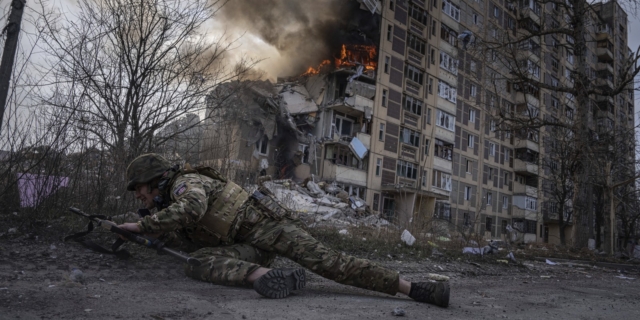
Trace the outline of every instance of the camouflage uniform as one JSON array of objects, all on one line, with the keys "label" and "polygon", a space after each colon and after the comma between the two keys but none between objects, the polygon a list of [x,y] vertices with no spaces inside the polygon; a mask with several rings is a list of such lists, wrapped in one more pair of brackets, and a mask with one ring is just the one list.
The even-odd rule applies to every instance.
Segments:
[{"label": "camouflage uniform", "polygon": [[230,236],[221,238],[197,236],[200,222],[216,199],[224,196],[225,182],[195,173],[177,174],[169,184],[169,188],[166,193],[170,196],[170,206],[141,220],[139,226],[144,233],[165,233],[163,237],[168,246],[180,248],[204,263],[199,267],[185,266],[185,273],[192,278],[223,285],[248,285],[246,280],[248,275],[260,267],[269,267],[276,254],[286,257],[322,276],[340,283],[395,295],[398,289],[399,277],[397,272],[383,268],[367,260],[346,255],[326,247],[304,230],[300,221],[291,217],[288,210],[281,207],[271,210],[255,199],[250,198],[237,209],[238,213],[231,225]]}]

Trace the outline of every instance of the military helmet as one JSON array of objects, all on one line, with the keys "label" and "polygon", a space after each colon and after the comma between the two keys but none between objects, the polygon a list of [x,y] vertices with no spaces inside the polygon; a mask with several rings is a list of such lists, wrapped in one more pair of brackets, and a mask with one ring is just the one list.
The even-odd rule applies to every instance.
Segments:
[{"label": "military helmet", "polygon": [[127,168],[126,173],[126,177],[128,180],[127,191],[134,191],[137,184],[142,184],[147,183],[163,174],[169,169],[171,168],[171,163],[163,157],[157,154],[152,153],[148,154],[144,154],[139,156],[132,161]]}]

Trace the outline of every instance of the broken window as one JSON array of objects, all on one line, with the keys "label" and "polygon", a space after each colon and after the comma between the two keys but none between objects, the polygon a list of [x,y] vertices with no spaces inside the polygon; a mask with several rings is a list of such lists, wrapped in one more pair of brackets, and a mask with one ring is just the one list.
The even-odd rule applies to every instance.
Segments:
[{"label": "broken window", "polygon": [[269,141],[266,135],[262,135],[264,136],[259,140],[256,143],[256,149],[260,155],[267,155],[268,153],[268,141]]},{"label": "broken window", "polygon": [[380,123],[379,128],[379,141],[384,141],[385,128],[385,124],[384,123]]},{"label": "broken window", "polygon": [[451,176],[449,173],[441,172],[443,171],[434,170],[433,179],[432,185],[437,188],[439,188],[447,191],[451,191]]},{"label": "broken window", "polygon": [[385,107],[387,106],[387,102],[388,92],[386,89],[383,89],[382,92],[382,100],[381,102],[383,107]]},{"label": "broken window", "polygon": [[495,143],[491,142],[489,142],[489,155],[491,156],[495,156],[496,147]]},{"label": "broken window", "polygon": [[389,56],[385,56],[384,71],[387,74],[389,74],[390,58]]},{"label": "broken window", "polygon": [[326,159],[331,160],[333,164],[346,166],[359,169],[366,170],[368,161],[366,158],[361,162],[353,153],[349,147],[344,145],[338,144],[331,144],[326,149]]},{"label": "broken window", "polygon": [[408,111],[412,113],[417,115],[421,115],[422,113],[422,108],[424,104],[424,103],[421,99],[412,97],[404,94],[403,99],[403,108]]},{"label": "broken window", "polygon": [[393,196],[394,195],[384,195],[383,198],[383,207],[382,214],[383,212],[383,217],[387,219],[391,219],[394,218],[395,214],[394,209],[395,211],[395,202]]},{"label": "broken window", "polygon": [[450,204],[446,202],[442,201],[436,201],[434,216],[436,218],[437,218],[449,221],[451,220],[451,215]]},{"label": "broken window", "polygon": [[400,142],[406,144],[411,145],[415,147],[419,147],[420,133],[416,131],[406,128],[402,128],[400,138]]},{"label": "broken window", "polygon": [[418,165],[413,163],[401,160],[397,160],[397,174],[399,177],[403,177],[416,180],[417,176]]},{"label": "broken window", "polygon": [[410,3],[409,8],[408,15],[415,20],[425,26],[427,25],[428,14],[426,10],[417,6],[412,3]]},{"label": "broken window", "polygon": [[425,139],[424,151],[425,155],[429,156],[429,139]]},{"label": "broken window", "polygon": [[486,195],[486,205],[489,206],[492,204],[492,193],[488,192]]},{"label": "broken window", "polygon": [[492,230],[492,218],[490,217],[486,217],[485,224],[485,230],[491,232]]},{"label": "broken window", "polygon": [[456,46],[457,42],[458,33],[449,27],[442,23],[441,24],[441,39],[453,46]]},{"label": "broken window", "polygon": [[471,199],[472,191],[472,187],[468,186],[465,186],[464,193],[464,199],[468,201]]},{"label": "broken window", "polygon": [[453,87],[447,83],[441,80],[439,80],[438,89],[438,95],[443,98],[451,102],[456,103],[457,99],[457,90]]},{"label": "broken window", "polygon": [[376,167],[375,172],[376,176],[380,176],[382,163],[382,159],[378,158],[376,160]]},{"label": "broken window", "polygon": [[356,120],[355,118],[336,112],[334,120],[335,131],[337,135],[344,136],[352,136],[352,129]]},{"label": "broken window", "polygon": [[412,33],[408,33],[407,38],[407,46],[415,51],[424,55],[425,54],[425,50],[426,44],[422,39]]},{"label": "broken window", "polygon": [[464,212],[463,215],[463,225],[468,227],[469,225],[470,227],[470,217],[468,212]]},{"label": "broken window", "polygon": [[455,131],[455,117],[452,115],[443,111],[438,109],[437,112],[436,125],[444,128],[451,131]]},{"label": "broken window", "polygon": [[445,159],[451,161],[452,159],[453,148],[453,144],[437,139],[435,139],[435,153],[434,155],[440,158]]},{"label": "broken window", "polygon": [[525,197],[525,209],[535,211],[537,207],[537,199],[532,197],[526,196]]},{"label": "broken window", "polygon": [[455,20],[459,22],[460,22],[460,8],[454,4],[447,0],[443,0],[442,8],[443,12]]},{"label": "broken window", "polygon": [[452,57],[444,51],[440,51],[440,67],[456,75],[457,75],[458,69],[458,60]]},{"label": "broken window", "polygon": [[503,204],[503,208],[506,209],[507,209],[509,204],[509,200],[508,196],[503,196],[503,200],[502,198]]},{"label": "broken window", "polygon": [[388,26],[387,33],[387,39],[388,41],[392,41],[393,33],[393,25],[389,24]]},{"label": "broken window", "polygon": [[301,159],[302,163],[309,163],[309,146],[304,144],[299,144],[298,149],[301,155]]},{"label": "broken window", "polygon": [[406,64],[405,69],[405,77],[421,85],[423,84],[423,78],[424,72],[417,67],[414,66],[410,64]]}]

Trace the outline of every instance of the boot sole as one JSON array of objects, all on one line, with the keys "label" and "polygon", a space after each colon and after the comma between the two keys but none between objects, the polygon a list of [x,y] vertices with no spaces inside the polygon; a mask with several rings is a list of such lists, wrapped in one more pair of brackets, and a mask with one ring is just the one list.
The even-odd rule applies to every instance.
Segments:
[{"label": "boot sole", "polygon": [[301,268],[295,269],[274,269],[269,271],[254,282],[254,290],[263,296],[272,299],[279,299],[287,297],[291,292],[293,290],[298,290],[304,288],[306,283],[306,277],[305,270]]}]

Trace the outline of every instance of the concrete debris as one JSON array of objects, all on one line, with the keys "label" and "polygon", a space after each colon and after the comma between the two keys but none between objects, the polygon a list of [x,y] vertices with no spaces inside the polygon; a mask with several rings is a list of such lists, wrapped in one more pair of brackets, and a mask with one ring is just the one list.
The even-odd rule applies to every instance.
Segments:
[{"label": "concrete debris", "polygon": [[17,233],[17,229],[15,228],[12,228],[8,229],[7,233],[9,234],[13,234]]},{"label": "concrete debris", "polygon": [[616,278],[627,280],[633,280],[636,278],[627,277],[623,275],[618,275],[620,276],[616,276]]},{"label": "concrete debris", "polygon": [[411,246],[415,243],[416,239],[409,231],[405,229],[401,235],[401,240],[406,244],[410,246]]},{"label": "concrete debris", "polygon": [[339,234],[344,235],[348,235],[349,233],[347,229],[343,229],[339,231]]},{"label": "concrete debris", "polygon": [[551,265],[557,265],[558,263],[553,262],[548,259],[545,259],[546,264]]},{"label": "concrete debris", "polygon": [[322,197],[326,194],[325,193],[317,184],[310,180],[311,181],[308,181],[306,185],[308,189],[310,194],[315,197]]},{"label": "concrete debris", "polygon": [[406,314],[405,310],[399,307],[397,307],[392,311],[392,315],[397,316],[405,316]]}]

